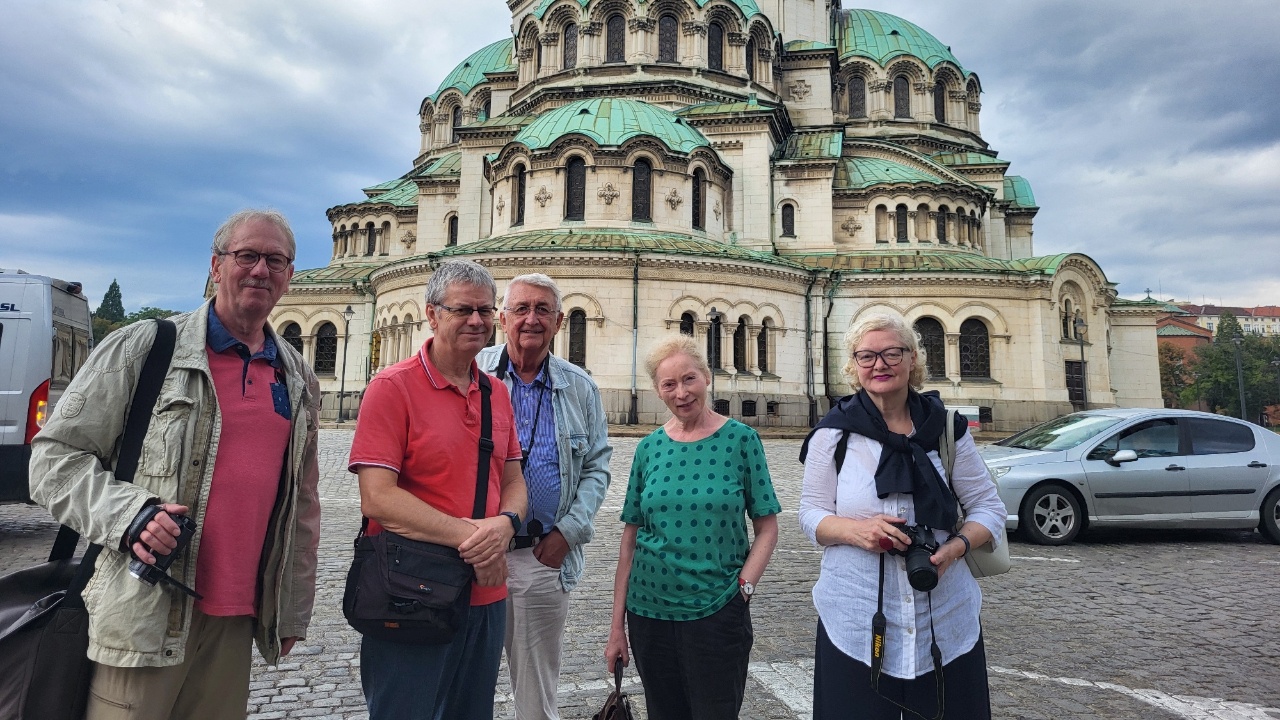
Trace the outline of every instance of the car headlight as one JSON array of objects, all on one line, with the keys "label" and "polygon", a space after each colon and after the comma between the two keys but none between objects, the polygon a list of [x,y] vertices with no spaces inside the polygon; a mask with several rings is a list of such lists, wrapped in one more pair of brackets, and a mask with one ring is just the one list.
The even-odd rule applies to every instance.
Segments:
[{"label": "car headlight", "polygon": [[991,468],[991,473],[994,479],[998,479],[1009,473],[1011,469],[1011,466],[1000,466]]}]

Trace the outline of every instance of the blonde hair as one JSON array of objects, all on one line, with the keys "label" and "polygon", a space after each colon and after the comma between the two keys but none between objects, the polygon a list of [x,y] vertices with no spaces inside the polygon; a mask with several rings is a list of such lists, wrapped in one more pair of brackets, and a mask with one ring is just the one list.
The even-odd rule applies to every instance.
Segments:
[{"label": "blonde hair", "polygon": [[699,348],[698,343],[691,337],[681,334],[677,334],[662,338],[652,346],[646,356],[645,363],[645,369],[655,387],[657,386],[656,375],[659,366],[667,359],[677,354],[683,354],[694,360],[701,373],[709,380],[711,375],[711,370]]},{"label": "blonde hair", "polygon": [[845,344],[849,359],[841,370],[855,392],[862,390],[858,377],[858,367],[853,358],[853,354],[867,333],[875,331],[888,331],[894,333],[902,344],[914,354],[914,362],[908,378],[909,385],[919,391],[923,386],[926,366],[924,352],[920,345],[918,335],[900,316],[880,313],[866,316],[854,324],[845,336]]}]

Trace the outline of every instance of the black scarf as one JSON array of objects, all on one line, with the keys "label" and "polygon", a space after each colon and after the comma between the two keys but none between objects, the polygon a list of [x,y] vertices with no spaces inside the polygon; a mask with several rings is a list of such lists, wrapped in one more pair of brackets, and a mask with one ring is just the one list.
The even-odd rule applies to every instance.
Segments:
[{"label": "black scarf", "polygon": [[[908,390],[907,404],[915,429],[912,437],[891,432],[877,407],[864,389],[855,394],[842,398],[814,428],[837,428],[847,433],[855,433],[881,443],[883,448],[875,476],[877,494],[882,499],[893,493],[908,493],[913,495],[917,524],[950,531],[958,520],[957,505],[947,481],[939,475],[926,453],[938,450],[940,438],[945,430],[946,410],[937,391],[921,393]],[[800,461],[804,462],[812,432],[801,447]],[[957,416],[957,439],[964,433],[961,427],[962,418]]]}]

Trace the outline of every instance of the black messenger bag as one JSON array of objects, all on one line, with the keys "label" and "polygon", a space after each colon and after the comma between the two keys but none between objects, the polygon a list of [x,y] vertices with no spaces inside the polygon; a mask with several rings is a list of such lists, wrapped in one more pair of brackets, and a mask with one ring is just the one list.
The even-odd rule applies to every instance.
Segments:
[{"label": "black messenger bag", "polygon": [[[343,601],[343,612],[350,626],[362,634],[383,640],[412,644],[442,644],[451,642],[469,614],[473,568],[451,547],[407,538],[385,530],[374,536],[366,535],[369,519],[365,517],[355,541],[355,556],[347,577]],[[479,376],[481,396],[481,430],[473,518],[484,518],[486,508],[490,459],[493,452],[490,381],[482,371]]]}]

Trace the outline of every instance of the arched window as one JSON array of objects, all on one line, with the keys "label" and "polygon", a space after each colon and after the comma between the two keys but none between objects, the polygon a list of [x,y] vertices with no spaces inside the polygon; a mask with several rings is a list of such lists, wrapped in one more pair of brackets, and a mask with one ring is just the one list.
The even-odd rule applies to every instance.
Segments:
[{"label": "arched window", "polygon": [[375,225],[370,221],[366,226],[366,241],[365,256],[372,256],[376,251],[376,246],[377,238]]},{"label": "arched window", "polygon": [[888,211],[886,205],[877,205],[875,213],[875,237],[877,243],[886,243],[889,241],[890,229],[890,220]]},{"label": "arched window", "polygon": [[486,98],[482,108],[482,113],[483,115],[482,120],[486,120],[492,117],[492,102],[491,98]]},{"label": "arched window", "polygon": [[910,84],[906,76],[900,75],[894,78],[893,83],[894,117],[900,119],[911,119],[910,102],[910,96],[909,92]]},{"label": "arched window", "polygon": [[960,336],[960,372],[962,379],[985,379],[990,378],[990,355],[989,334],[986,326],[982,321],[975,319],[970,319],[962,322]]},{"label": "arched window", "polygon": [[941,205],[938,210],[936,221],[936,234],[939,243],[948,243],[947,228],[947,217],[949,210],[946,205]]},{"label": "arched window", "polygon": [[585,311],[579,308],[571,311],[569,315],[569,353],[568,360],[575,365],[586,368],[586,334],[587,324]]},{"label": "arched window", "polygon": [[851,118],[864,118],[867,116],[866,89],[866,80],[861,76],[854,76],[849,80],[848,87],[848,116]]},{"label": "arched window", "polygon": [[296,323],[291,322],[286,324],[281,333],[282,339],[300,353],[303,351],[303,345],[300,326]]},{"label": "arched window", "polygon": [[940,79],[935,85],[933,91],[934,113],[936,122],[941,123],[946,123],[946,95],[947,91],[946,86]]},{"label": "arched window", "polygon": [[380,252],[385,255],[388,251],[388,245],[392,236],[391,231],[391,222],[384,222],[381,227],[380,247]]},{"label": "arched window", "polygon": [[448,232],[447,243],[448,248],[458,245],[458,228],[459,220],[458,216],[455,214],[449,217],[447,225]]},{"label": "arched window", "polygon": [[762,373],[770,372],[771,365],[769,361],[769,331],[771,328],[771,321],[767,318],[762,321],[760,330],[756,338],[757,365]]},{"label": "arched window", "polygon": [[534,66],[536,74],[540,73],[543,65],[543,47],[539,38],[535,36],[532,40],[535,47],[534,55],[535,57]]},{"label": "arched window", "polygon": [[686,312],[681,315],[680,326],[680,334],[692,337],[694,334],[694,330],[695,320],[693,314],[689,312]]},{"label": "arched window", "polygon": [[748,40],[745,50],[746,52],[746,71],[749,80],[754,81],[756,78],[756,64],[757,60],[756,53],[756,48],[754,38]]},{"label": "arched window", "polygon": [[1063,310],[1061,318],[1061,324],[1062,330],[1061,337],[1067,339],[1074,339],[1073,325],[1074,317],[1072,300],[1066,298],[1063,302]]},{"label": "arched window", "polygon": [[658,25],[659,37],[659,48],[658,63],[678,63],[678,47],[679,25],[677,18],[670,14],[664,14],[659,19]]},{"label": "arched window", "polygon": [[606,23],[606,63],[623,63],[626,59],[626,22],[622,15],[616,14],[609,17]]},{"label": "arched window", "polygon": [[786,237],[795,237],[795,206],[790,203],[783,203],[781,210],[782,236]]},{"label": "arched window", "polygon": [[462,125],[463,112],[461,106],[456,106],[452,112],[452,138],[451,142],[456,143],[460,141],[459,129]]},{"label": "arched window", "polygon": [[705,173],[700,167],[693,171],[692,182],[692,224],[695,229],[705,230],[705,194],[706,178]]},{"label": "arched window", "polygon": [[712,22],[708,28],[708,66],[710,70],[724,71],[724,30],[722,25],[717,22]]},{"label": "arched window", "polygon": [[735,329],[733,337],[733,361],[735,370],[739,372],[746,372],[748,368],[747,353],[747,318],[743,315],[739,320]]},{"label": "arched window", "polygon": [[514,226],[524,225],[525,217],[526,173],[525,166],[521,164],[516,166],[514,173],[515,177],[513,184],[513,193],[512,204],[514,217],[512,224]]},{"label": "arched window", "polygon": [[940,322],[933,318],[926,317],[918,320],[915,324],[914,328],[920,339],[920,346],[925,355],[926,375],[929,379],[940,379],[945,378],[945,336],[943,328]]},{"label": "arched window", "polygon": [[316,352],[314,364],[314,371],[319,375],[326,375],[331,376],[335,374],[337,355],[337,337],[336,328],[332,323],[324,322],[316,331]]},{"label": "arched window", "polygon": [[562,48],[563,52],[563,69],[571,69],[576,67],[578,50],[578,29],[576,24],[571,23],[566,25],[563,31],[563,44]]},{"label": "arched window", "polygon": [[708,330],[707,341],[707,358],[709,367],[713,370],[721,368],[721,350],[720,345],[722,322],[722,315],[717,315],[711,319]]},{"label": "arched window", "polygon": [[895,210],[895,237],[897,241],[903,243],[908,242],[908,231],[907,227],[908,215],[907,205],[903,204],[898,204]]},{"label": "arched window", "polygon": [[579,156],[571,157],[566,166],[566,187],[565,220],[583,220],[585,215],[585,161]]},{"label": "arched window", "polygon": [[648,222],[652,221],[651,212],[651,187],[652,167],[649,161],[642,159],[637,159],[633,171],[632,194],[632,220],[639,222]]}]

